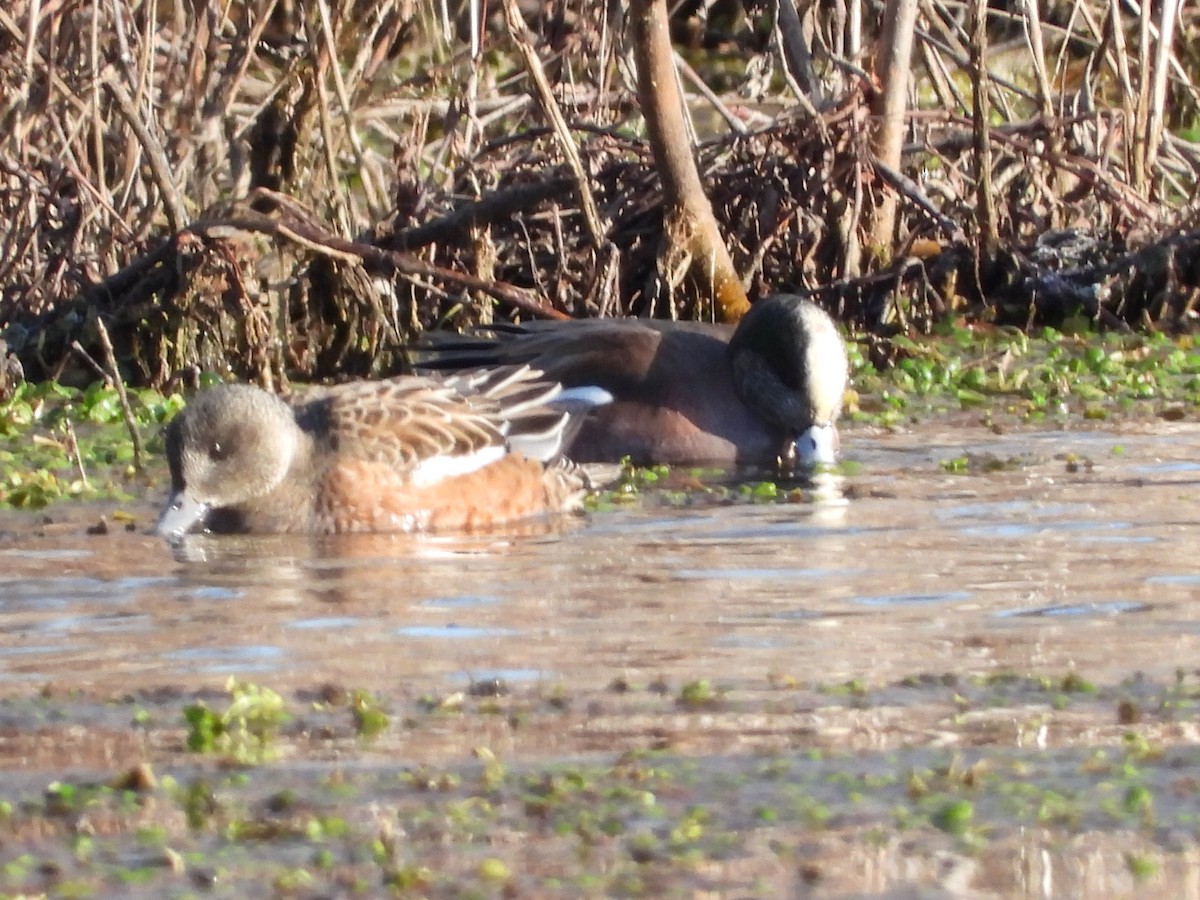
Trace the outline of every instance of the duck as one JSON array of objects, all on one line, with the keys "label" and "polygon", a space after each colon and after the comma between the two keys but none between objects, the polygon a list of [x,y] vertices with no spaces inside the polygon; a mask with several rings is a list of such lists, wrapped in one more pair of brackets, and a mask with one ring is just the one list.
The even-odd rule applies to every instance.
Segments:
[{"label": "duck", "polygon": [[757,301],[737,325],[640,319],[607,319],[540,321],[493,329],[490,335],[471,334],[452,336],[431,332],[416,347],[413,357],[418,371],[445,371],[474,366],[527,364],[569,387],[596,386],[612,397],[612,402],[589,411],[572,446],[572,459],[585,463],[760,465],[812,466],[835,463],[840,449],[837,426],[849,377],[846,345],[833,319],[817,304],[796,294],[778,293]]},{"label": "duck", "polygon": [[225,383],[200,391],[169,424],[164,437],[172,487],[155,526],[158,534],[174,544],[198,528],[221,533],[473,532],[534,517],[578,510],[591,486],[585,471],[563,456],[585,411],[610,399],[599,390],[568,391],[527,364],[440,376],[405,375],[385,380],[352,382],[314,389],[295,396],[282,396],[245,383]]}]

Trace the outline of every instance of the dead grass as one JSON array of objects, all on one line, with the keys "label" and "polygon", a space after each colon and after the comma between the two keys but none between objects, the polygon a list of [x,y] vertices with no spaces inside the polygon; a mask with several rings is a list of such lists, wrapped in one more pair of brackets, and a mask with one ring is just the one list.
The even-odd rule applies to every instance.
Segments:
[{"label": "dead grass", "polygon": [[[709,315],[705,302],[687,298],[665,246],[661,192],[634,100],[624,23],[605,16],[607,5],[568,0],[523,9],[533,37],[505,28],[503,4],[494,4],[474,54],[465,2],[445,22],[430,0],[204,3],[16,0],[0,12],[0,317],[7,344],[31,377],[88,378],[70,344],[95,345],[94,317],[104,317],[128,379],[160,385],[181,372],[230,371],[262,381],[390,372],[402,367],[404,339],[445,319],[462,324],[501,315]],[[951,312],[1025,324],[1083,312],[1106,324],[1190,328],[1199,276],[1189,262],[1200,240],[1181,231],[1194,219],[1198,148],[1170,131],[1196,121],[1195,9],[1164,19],[1147,5],[1145,21],[1106,20],[1110,7],[1057,3],[1037,19],[990,13],[987,79],[972,78],[967,33],[958,8],[931,0],[922,5],[914,33],[915,83],[898,170],[878,164],[871,150],[873,90],[877,81],[907,73],[869,73],[883,6],[853,5],[822,13],[810,51],[821,95],[795,94],[796,71],[769,73],[782,57],[743,19],[718,8],[689,56],[702,75],[683,84],[714,88],[690,102],[704,184],[751,297],[782,288],[811,290],[845,319],[875,333],[924,329]],[[971,95],[976,83],[990,92],[989,157],[997,250],[980,256],[979,173]],[[574,145],[574,158],[546,122],[547,99],[534,100],[529,71],[542,69]],[[898,201],[894,240],[882,247],[870,237],[874,212],[888,196]],[[697,21],[680,19],[679,47]]]}]

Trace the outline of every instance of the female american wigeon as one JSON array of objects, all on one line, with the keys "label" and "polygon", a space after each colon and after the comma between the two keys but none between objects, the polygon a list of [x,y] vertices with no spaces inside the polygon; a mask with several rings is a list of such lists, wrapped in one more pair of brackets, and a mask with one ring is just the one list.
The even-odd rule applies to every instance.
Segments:
[{"label": "female american wigeon", "polygon": [[173,489],[158,521],[157,532],[174,542],[199,524],[215,531],[264,532],[470,531],[578,507],[589,485],[583,472],[560,456],[575,429],[569,423],[579,410],[609,399],[601,392],[567,392],[525,365],[444,378],[407,376],[379,382],[357,382],[316,390],[296,398],[284,398],[249,385],[225,384],[201,392],[169,425],[165,439]]},{"label": "female american wigeon", "polygon": [[595,385],[611,393],[615,402],[590,412],[571,448],[572,458],[582,462],[616,462],[627,456],[637,464],[662,463],[774,464],[778,460],[806,464],[834,462],[837,450],[836,426],[848,378],[846,348],[835,324],[820,307],[796,295],[777,294],[756,302],[737,326],[638,319],[579,320],[529,323],[511,331],[499,330],[491,338],[432,336],[418,354],[420,367],[438,369],[526,362],[568,386]]}]

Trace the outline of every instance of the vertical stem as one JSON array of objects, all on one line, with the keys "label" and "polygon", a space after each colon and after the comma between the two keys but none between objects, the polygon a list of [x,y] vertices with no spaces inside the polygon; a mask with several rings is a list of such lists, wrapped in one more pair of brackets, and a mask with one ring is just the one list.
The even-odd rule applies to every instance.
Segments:
[{"label": "vertical stem", "polygon": [[723,240],[702,184],[687,136],[669,32],[666,0],[632,0],[630,15],[637,67],[638,94],[651,146],[663,185],[666,208],[666,231],[673,250],[684,250],[689,257],[689,272],[711,297],[716,316],[723,321],[737,321],[749,307],[745,292]]},{"label": "vertical stem", "polygon": [[813,67],[811,55],[805,37],[803,25],[794,0],[777,0],[777,27],[781,41],[784,62],[793,79],[810,102],[819,105],[823,100],[823,93]]},{"label": "vertical stem", "polygon": [[[907,100],[914,32],[919,5],[918,0],[888,0],[884,15],[884,29],[880,39],[881,49],[876,75],[883,89],[874,97],[873,111],[878,123],[873,139],[874,154],[882,162],[893,169],[900,170],[900,158],[906,121]],[[894,192],[886,191],[876,209],[871,229],[871,243],[876,253],[885,259],[890,259],[894,237],[897,198]]]},{"label": "vertical stem", "polygon": [[142,441],[129,402],[124,383],[121,377],[111,342],[106,328],[101,318],[96,317],[95,322],[100,343],[105,356],[105,361],[117,392],[125,423],[130,434],[133,446],[133,457],[135,470],[140,474],[144,471]]},{"label": "vertical stem", "polygon": [[971,46],[973,105],[973,133],[977,172],[977,214],[980,233],[977,262],[977,271],[982,260],[993,256],[999,243],[996,213],[992,182],[992,160],[990,144],[990,99],[987,66],[987,0],[972,0],[973,38]]},{"label": "vertical stem", "polygon": [[522,56],[535,89],[535,97],[555,135],[560,149],[576,181],[582,209],[592,245],[598,249],[607,243],[607,225],[602,221],[586,171],[564,115],[554,95],[552,86],[533,45],[534,37],[527,24],[516,0],[504,0],[503,6],[510,35]]},{"label": "vertical stem", "polygon": [[1135,188],[1143,198],[1146,194],[1148,175],[1147,163],[1149,139],[1149,114],[1151,99],[1150,85],[1151,75],[1150,45],[1151,41],[1151,3],[1142,2],[1139,12],[1138,87],[1135,120],[1133,124],[1133,182]]},{"label": "vertical stem", "polygon": [[1178,9],[1178,0],[1162,0],[1152,76],[1146,153],[1145,172],[1147,187],[1151,187],[1150,180],[1161,143],[1164,124],[1167,83],[1170,66],[1171,48]]}]

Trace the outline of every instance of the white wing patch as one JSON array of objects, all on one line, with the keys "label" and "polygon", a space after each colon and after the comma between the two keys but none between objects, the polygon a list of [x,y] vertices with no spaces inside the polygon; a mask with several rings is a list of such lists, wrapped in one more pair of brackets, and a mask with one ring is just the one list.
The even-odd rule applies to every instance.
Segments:
[{"label": "white wing patch", "polygon": [[411,469],[410,480],[413,485],[420,487],[430,486],[445,480],[465,475],[479,470],[507,455],[508,449],[501,445],[494,445],[461,455],[435,455],[421,460]]}]

